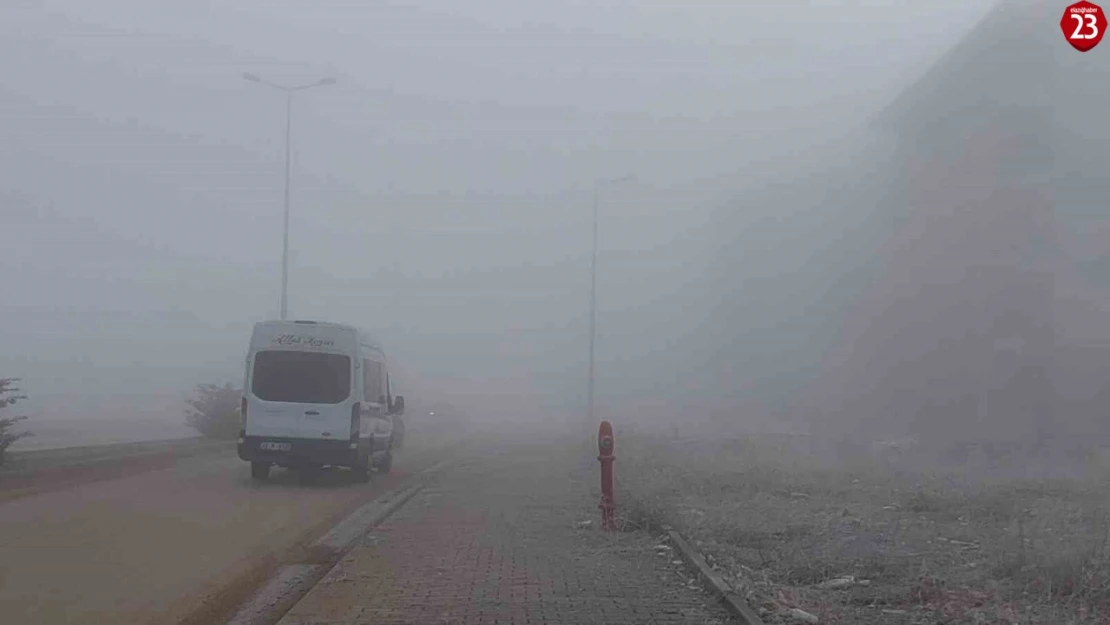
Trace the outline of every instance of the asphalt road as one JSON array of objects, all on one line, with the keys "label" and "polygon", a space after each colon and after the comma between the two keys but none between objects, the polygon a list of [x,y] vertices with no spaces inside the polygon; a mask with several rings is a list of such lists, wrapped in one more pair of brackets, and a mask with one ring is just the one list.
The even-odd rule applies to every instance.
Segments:
[{"label": "asphalt road", "polygon": [[137,473],[0,502],[0,621],[7,623],[44,624],[203,623],[221,615],[252,590],[253,584],[360,504],[401,483],[408,476],[444,457],[437,450],[414,448],[398,454],[391,476],[376,476],[371,484],[355,484],[342,473],[326,472],[309,479],[275,468],[269,483],[259,484],[249,480],[249,467],[230,451],[180,459],[167,468],[139,469]]}]

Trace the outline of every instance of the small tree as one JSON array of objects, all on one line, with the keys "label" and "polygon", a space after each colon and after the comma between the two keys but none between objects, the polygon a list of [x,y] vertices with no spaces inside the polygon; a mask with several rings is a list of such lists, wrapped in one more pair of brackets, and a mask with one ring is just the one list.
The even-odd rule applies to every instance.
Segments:
[{"label": "small tree", "polygon": [[189,406],[185,422],[206,438],[232,439],[237,437],[240,427],[240,403],[243,391],[228,383],[223,386],[212,384],[200,384],[194,389],[195,397],[186,400]]},{"label": "small tree", "polygon": [[[13,416],[9,417],[0,417],[0,467],[4,464],[6,452],[9,446],[17,440],[31,435],[29,431],[17,432],[11,431],[15,424],[26,419],[26,416]],[[0,378],[0,411],[27,397],[19,394],[20,389],[14,385],[19,382],[19,378]]]}]

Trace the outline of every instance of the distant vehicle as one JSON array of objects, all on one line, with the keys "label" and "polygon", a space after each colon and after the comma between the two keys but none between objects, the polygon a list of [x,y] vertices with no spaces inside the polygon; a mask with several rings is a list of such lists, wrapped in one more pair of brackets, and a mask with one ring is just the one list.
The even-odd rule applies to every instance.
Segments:
[{"label": "distant vehicle", "polygon": [[368,481],[372,468],[387,474],[391,469],[396,424],[404,412],[404,398],[392,394],[385,354],[381,347],[356,328],[340,324],[312,321],[263,321],[254,326],[247,357],[238,452],[240,459],[250,462],[252,479],[265,480],[272,465],[301,469],[330,466],[349,467],[359,481]]},{"label": "distant vehicle", "polygon": [[457,409],[450,404],[440,401],[442,402],[436,402],[428,406],[428,416],[437,419],[448,419],[457,415]]}]

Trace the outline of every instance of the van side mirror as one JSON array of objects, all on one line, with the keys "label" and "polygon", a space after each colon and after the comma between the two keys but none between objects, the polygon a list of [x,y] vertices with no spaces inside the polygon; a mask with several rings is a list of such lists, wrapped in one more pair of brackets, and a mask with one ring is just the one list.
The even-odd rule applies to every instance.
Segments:
[{"label": "van side mirror", "polygon": [[398,415],[403,415],[405,408],[404,396],[399,395],[394,398],[392,413]]}]

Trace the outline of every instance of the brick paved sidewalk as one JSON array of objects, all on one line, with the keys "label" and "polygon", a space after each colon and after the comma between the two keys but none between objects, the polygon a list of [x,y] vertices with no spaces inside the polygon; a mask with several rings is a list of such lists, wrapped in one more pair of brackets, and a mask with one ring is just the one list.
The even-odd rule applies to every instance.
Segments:
[{"label": "brick paved sidewalk", "polygon": [[[369,624],[378,625],[668,624],[699,625],[728,623],[726,614],[702,592],[687,585],[687,571],[654,553],[651,537],[636,533],[606,533],[597,530],[596,490],[597,462],[581,446],[517,446],[459,461],[357,546],[281,621],[279,625]],[[592,519],[591,528],[580,528],[579,522]]]}]

